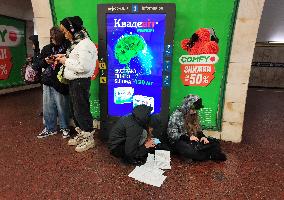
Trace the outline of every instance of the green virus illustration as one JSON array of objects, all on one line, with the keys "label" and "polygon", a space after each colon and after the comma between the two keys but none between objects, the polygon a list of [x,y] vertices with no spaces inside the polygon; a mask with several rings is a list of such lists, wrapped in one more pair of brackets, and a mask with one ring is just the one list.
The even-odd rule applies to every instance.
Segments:
[{"label": "green virus illustration", "polygon": [[118,60],[120,64],[125,64],[129,67],[128,65],[131,59],[135,57],[144,49],[146,44],[145,43],[144,39],[140,36],[136,34],[130,35],[126,34],[119,38],[115,46],[115,56],[117,60]]}]

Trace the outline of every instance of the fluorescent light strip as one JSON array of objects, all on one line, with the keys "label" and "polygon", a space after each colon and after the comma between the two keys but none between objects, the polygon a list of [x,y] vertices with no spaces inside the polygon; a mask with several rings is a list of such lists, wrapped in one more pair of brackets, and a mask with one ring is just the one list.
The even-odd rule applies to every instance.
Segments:
[{"label": "fluorescent light strip", "polygon": [[268,41],[268,43],[273,44],[284,44],[284,41]]}]

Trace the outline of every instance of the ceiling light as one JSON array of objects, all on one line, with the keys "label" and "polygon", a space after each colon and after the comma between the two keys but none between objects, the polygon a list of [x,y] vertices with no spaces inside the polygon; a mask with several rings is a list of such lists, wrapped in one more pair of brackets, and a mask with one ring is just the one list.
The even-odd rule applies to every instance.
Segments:
[{"label": "ceiling light", "polygon": [[284,44],[284,41],[268,41],[268,43],[273,44]]}]

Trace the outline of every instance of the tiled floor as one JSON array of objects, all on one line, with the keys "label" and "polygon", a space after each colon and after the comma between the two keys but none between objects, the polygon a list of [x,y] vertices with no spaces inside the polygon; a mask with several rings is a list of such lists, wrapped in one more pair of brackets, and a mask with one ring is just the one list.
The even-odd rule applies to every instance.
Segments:
[{"label": "tiled floor", "polygon": [[42,130],[42,120],[39,114],[41,110],[41,90],[38,89],[0,96],[0,199],[121,199],[235,199],[284,199],[284,176],[283,171],[284,161],[283,157],[284,153],[284,94],[283,90],[263,89],[262,90],[250,88],[248,92],[248,99],[246,107],[243,142],[240,144],[222,143],[223,148],[229,159],[224,163],[205,162],[190,164],[173,157],[172,162],[172,169],[166,173],[167,178],[162,187],[158,188],[135,181],[127,176],[135,167],[124,165],[109,155],[108,149],[105,144],[97,139],[97,147],[93,150],[83,153],[76,153],[73,147],[66,146],[67,141],[58,135],[43,139],[37,139],[36,135]]}]

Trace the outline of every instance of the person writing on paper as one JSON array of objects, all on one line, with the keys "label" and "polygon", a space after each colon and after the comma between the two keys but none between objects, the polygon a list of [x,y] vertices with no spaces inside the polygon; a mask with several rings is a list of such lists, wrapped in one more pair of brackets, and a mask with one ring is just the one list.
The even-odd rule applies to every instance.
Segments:
[{"label": "person writing on paper", "polygon": [[182,156],[187,159],[191,159],[197,161],[211,160],[218,161],[226,161],[226,156],[221,151],[220,145],[217,139],[212,138],[208,138],[203,134],[199,120],[197,111],[202,107],[203,109],[202,100],[199,96],[190,94],[184,98],[183,102],[180,108],[177,109],[170,117],[167,131],[168,137],[173,148],[176,152]]},{"label": "person writing on paper", "polygon": [[68,80],[70,97],[74,120],[76,125],[76,130],[79,134],[74,138],[69,140],[68,145],[76,145],[75,151],[82,152],[94,147],[95,145],[93,136],[94,132],[93,125],[93,119],[90,110],[89,93],[91,80],[91,76],[93,75],[96,65],[97,55],[97,49],[95,45],[91,40],[86,30],[83,26],[83,20],[78,16],[73,17],[65,17],[60,23],[60,28],[65,35],[66,38],[71,42],[71,46],[67,50],[65,55],[59,54],[56,60],[64,65],[63,66],[58,77],[62,81],[66,82],[65,78]]},{"label": "person writing on paper", "polygon": [[149,133],[154,140],[155,144],[156,144],[155,149],[156,150],[164,150],[171,151],[171,150],[167,135],[167,123],[163,123],[162,120],[161,115],[159,114],[155,114],[151,115],[149,123]]},{"label": "person writing on paper", "polygon": [[138,105],[133,109],[132,113],[119,119],[112,129],[110,133],[108,143],[111,154],[118,158],[122,158],[123,161],[130,164],[143,164],[146,160],[148,154],[155,146],[154,140],[149,132],[153,131],[149,127],[150,116],[151,114],[152,108],[148,106],[144,105]]}]

